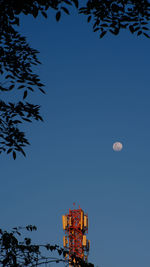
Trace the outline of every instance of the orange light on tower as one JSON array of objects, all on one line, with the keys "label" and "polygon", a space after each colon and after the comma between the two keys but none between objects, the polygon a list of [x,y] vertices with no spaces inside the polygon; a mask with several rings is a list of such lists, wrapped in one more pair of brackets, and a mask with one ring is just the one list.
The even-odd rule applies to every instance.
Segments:
[{"label": "orange light on tower", "polygon": [[62,216],[63,230],[65,231],[65,235],[63,239],[63,244],[64,248],[68,249],[69,253],[69,259],[71,259],[73,255],[74,256],[83,260],[87,262],[88,254],[89,250],[90,242],[86,237],[86,233],[88,233],[88,215],[84,213],[84,212],[79,206],[79,209],[72,209],[74,210],[69,209],[69,213],[65,215]]}]

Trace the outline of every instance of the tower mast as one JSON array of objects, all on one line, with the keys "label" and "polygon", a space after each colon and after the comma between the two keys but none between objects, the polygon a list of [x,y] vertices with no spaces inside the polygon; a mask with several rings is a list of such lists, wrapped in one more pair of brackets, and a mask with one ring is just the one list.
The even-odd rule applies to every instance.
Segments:
[{"label": "tower mast", "polygon": [[[69,209],[69,213],[65,215],[62,216],[63,230],[65,231],[65,235],[63,238],[63,242],[64,248],[68,249],[69,253],[68,258],[70,263],[71,259],[75,257],[87,262],[88,258],[88,254],[90,245],[90,241],[86,239],[86,233],[88,233],[88,215],[84,213],[84,212],[79,205],[79,209]],[[74,262],[75,264],[75,260],[74,258]]]}]

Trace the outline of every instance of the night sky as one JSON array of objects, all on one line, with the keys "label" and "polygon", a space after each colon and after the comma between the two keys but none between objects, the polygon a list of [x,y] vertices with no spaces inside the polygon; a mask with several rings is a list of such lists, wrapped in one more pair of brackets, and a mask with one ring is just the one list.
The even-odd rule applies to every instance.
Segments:
[{"label": "night sky", "polygon": [[[149,40],[142,36],[137,37],[123,30],[119,36],[106,35],[103,39],[99,39],[98,33],[93,33],[91,24],[88,24],[85,16],[74,14],[70,16],[64,15],[58,23],[55,19],[55,15],[51,12],[47,20],[42,17],[36,18],[22,16],[20,31],[25,36],[32,47],[40,51],[39,57],[43,64],[36,69],[45,85],[46,96],[39,92],[31,93],[26,100],[42,106],[41,111],[45,123],[25,123],[22,129],[26,132],[31,145],[25,149],[27,156],[18,155],[16,161],[13,160],[11,155],[1,155],[1,181],[0,192],[1,228],[8,229],[19,225],[36,224],[39,232],[33,234],[33,239],[40,243],[49,242],[63,246],[62,215],[68,212],[69,208],[73,208],[74,201],[77,209],[79,206],[89,215],[89,232],[87,237],[91,242],[89,261],[100,267],[150,267],[150,213],[149,209],[150,203],[150,99],[150,67]],[[114,152],[112,146],[115,141],[123,142],[123,149],[119,152]],[[10,100],[17,98],[16,93]]]}]

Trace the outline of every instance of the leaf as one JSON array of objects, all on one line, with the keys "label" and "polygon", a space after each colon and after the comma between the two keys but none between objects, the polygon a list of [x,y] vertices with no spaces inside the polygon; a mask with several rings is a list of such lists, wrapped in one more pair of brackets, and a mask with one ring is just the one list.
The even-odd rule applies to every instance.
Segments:
[{"label": "leaf", "polygon": [[26,89],[24,92],[23,99],[25,99],[26,98],[28,93]]},{"label": "leaf", "polygon": [[12,150],[12,148],[11,148],[7,150],[7,154],[9,154]]},{"label": "leaf", "polygon": [[100,35],[100,39],[101,38],[105,35],[107,31],[103,31]]},{"label": "leaf", "polygon": [[150,36],[146,33],[142,33],[148,38],[150,38]]},{"label": "leaf", "polygon": [[5,79],[6,77],[6,79],[10,78],[14,79],[15,78],[11,75],[6,75]]},{"label": "leaf", "polygon": [[105,23],[104,23],[99,26],[103,27],[107,27],[109,26]]},{"label": "leaf", "polygon": [[26,245],[30,245],[31,243],[31,239],[29,238],[25,238],[25,241]]},{"label": "leaf", "polygon": [[43,119],[39,114],[38,119],[42,121],[43,121]]},{"label": "leaf", "polygon": [[89,23],[91,20],[92,16],[88,16],[87,22]]},{"label": "leaf", "polygon": [[133,26],[131,24],[129,27],[130,32],[133,33],[135,32],[133,31],[135,31]]},{"label": "leaf", "polygon": [[33,226],[33,230],[36,231],[37,229],[37,228],[34,224]]},{"label": "leaf", "polygon": [[140,28],[141,27],[136,27],[134,30],[134,32],[139,30]]},{"label": "leaf", "polygon": [[149,23],[145,22],[141,22],[142,25],[147,25]]},{"label": "leaf", "polygon": [[20,232],[16,231],[16,233],[20,236],[21,236]]},{"label": "leaf", "polygon": [[17,152],[13,151],[13,158],[15,161],[16,157],[16,153]]},{"label": "leaf", "polygon": [[77,9],[78,7],[78,0],[72,0],[74,3],[76,7]]},{"label": "leaf", "polygon": [[60,8],[65,12],[65,13],[69,15],[70,14],[67,8],[63,7]]},{"label": "leaf", "polygon": [[45,246],[48,251],[50,248],[50,244],[48,244],[46,245]]},{"label": "leaf", "polygon": [[14,120],[13,123],[15,124],[22,123],[20,120]]},{"label": "leaf", "polygon": [[26,155],[23,149],[21,149],[21,153],[25,156],[23,157],[26,157]]},{"label": "leaf", "polygon": [[24,85],[21,85],[17,88],[20,89],[21,89],[25,87]]},{"label": "leaf", "polygon": [[46,12],[42,11],[41,10],[42,15],[46,18],[47,18],[47,16]]},{"label": "leaf", "polygon": [[149,28],[148,28],[144,26],[144,27],[141,28],[144,30],[149,30]]},{"label": "leaf", "polygon": [[137,23],[135,23],[131,26],[136,26],[140,24],[136,22]]},{"label": "leaf", "polygon": [[22,117],[23,120],[28,122],[32,122],[32,121],[26,118],[24,118]]},{"label": "leaf", "polygon": [[61,12],[59,10],[56,14],[56,21],[59,21],[61,16]]},{"label": "leaf", "polygon": [[9,90],[12,90],[15,86],[13,83],[9,88]]},{"label": "leaf", "polygon": [[92,31],[94,32],[98,31],[100,28],[96,28]]},{"label": "leaf", "polygon": [[35,90],[31,89],[33,88],[28,86],[27,88],[33,92]]},{"label": "leaf", "polygon": [[94,24],[93,26],[93,30],[98,24],[99,26],[100,21],[97,19]]},{"label": "leaf", "polygon": [[39,89],[42,93],[46,94],[44,90],[40,88]]},{"label": "leaf", "polygon": [[45,86],[44,85],[43,83],[38,83],[37,85],[41,87]]},{"label": "leaf", "polygon": [[61,255],[62,254],[62,250],[58,249],[58,254]]},{"label": "leaf", "polygon": [[137,36],[141,35],[142,33],[142,31],[139,31],[137,34]]},{"label": "leaf", "polygon": [[113,34],[114,34],[113,30],[110,29],[109,31]]},{"label": "leaf", "polygon": [[38,13],[38,8],[35,6],[33,6],[32,13],[35,19],[37,17]]},{"label": "leaf", "polygon": [[69,5],[73,5],[67,0],[62,1]]}]

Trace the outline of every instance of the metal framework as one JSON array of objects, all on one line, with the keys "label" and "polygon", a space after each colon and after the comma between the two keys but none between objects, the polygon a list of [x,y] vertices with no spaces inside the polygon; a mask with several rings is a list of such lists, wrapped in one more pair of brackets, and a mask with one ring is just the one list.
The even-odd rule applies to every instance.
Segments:
[{"label": "metal framework", "polygon": [[88,254],[89,250],[90,241],[86,239],[86,233],[88,233],[88,215],[83,213],[85,212],[79,207],[79,209],[69,209],[69,213],[65,215],[62,216],[63,228],[65,232],[65,235],[63,239],[63,246],[69,250],[69,258],[72,258],[70,257],[75,256],[85,261],[87,261]]}]

